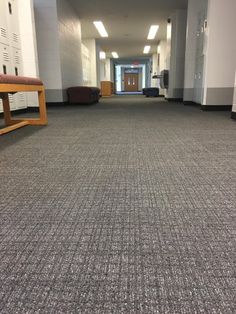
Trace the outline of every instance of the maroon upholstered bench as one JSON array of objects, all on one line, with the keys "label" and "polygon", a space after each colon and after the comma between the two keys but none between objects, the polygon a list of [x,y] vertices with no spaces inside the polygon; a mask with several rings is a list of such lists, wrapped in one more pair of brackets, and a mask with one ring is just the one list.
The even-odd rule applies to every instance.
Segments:
[{"label": "maroon upholstered bench", "polygon": [[[6,127],[0,130],[0,135],[7,133],[21,127],[28,125],[47,125],[47,119],[45,97],[45,90],[42,82],[40,79],[36,78],[25,77],[9,75],[4,74],[0,74],[0,97],[3,103],[4,117]],[[39,109],[40,117],[35,119],[29,118],[12,119],[11,114],[8,94],[14,94],[18,92],[31,92],[36,90],[38,93],[39,105]]]},{"label": "maroon upholstered bench", "polygon": [[71,87],[67,89],[68,99],[69,103],[88,104],[95,103],[99,101],[100,95],[100,89],[96,87],[81,86],[77,86],[75,87]]}]

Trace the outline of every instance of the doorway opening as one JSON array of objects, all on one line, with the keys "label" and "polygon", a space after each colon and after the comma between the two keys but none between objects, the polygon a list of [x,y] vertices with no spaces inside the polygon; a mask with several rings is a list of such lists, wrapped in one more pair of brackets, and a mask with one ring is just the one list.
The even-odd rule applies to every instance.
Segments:
[{"label": "doorway opening", "polygon": [[146,82],[146,65],[144,64],[134,65],[127,64],[123,65],[116,65],[115,68],[115,77],[116,87],[115,85],[116,94],[120,95],[124,94],[142,94],[142,89],[145,88]]}]

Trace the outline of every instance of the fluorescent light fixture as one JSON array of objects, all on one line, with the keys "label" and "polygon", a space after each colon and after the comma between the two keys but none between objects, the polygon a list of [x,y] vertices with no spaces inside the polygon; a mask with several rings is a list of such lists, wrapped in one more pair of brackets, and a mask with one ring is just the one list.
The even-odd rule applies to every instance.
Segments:
[{"label": "fluorescent light fixture", "polygon": [[101,60],[107,59],[106,58],[106,53],[104,51],[100,51],[99,55],[100,59]]},{"label": "fluorescent light fixture", "polygon": [[144,54],[148,54],[150,50],[151,46],[145,46],[143,52]]},{"label": "fluorescent light fixture", "polygon": [[102,22],[100,21],[94,21],[93,23],[97,29],[101,37],[108,37],[108,34]]},{"label": "fluorescent light fixture", "polygon": [[152,25],[150,28],[149,33],[147,38],[148,40],[152,40],[154,39],[159,28],[159,25]]},{"label": "fluorescent light fixture", "polygon": [[112,54],[113,58],[117,58],[116,59],[120,57],[118,56],[117,52],[112,52]]}]

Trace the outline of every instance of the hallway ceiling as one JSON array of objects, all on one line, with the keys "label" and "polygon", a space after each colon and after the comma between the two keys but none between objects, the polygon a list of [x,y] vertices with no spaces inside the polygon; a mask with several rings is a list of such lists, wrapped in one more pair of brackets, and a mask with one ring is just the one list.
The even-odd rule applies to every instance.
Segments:
[{"label": "hallway ceiling", "polygon": [[[143,56],[143,51],[144,45],[149,44],[153,46],[151,52],[155,52],[155,46],[159,40],[166,38],[166,29],[167,19],[175,9],[182,9],[187,8],[187,4],[188,0],[85,0],[69,0],[78,13],[81,20],[83,38],[97,38],[98,42],[103,50],[107,52],[116,51],[121,58]],[[109,34],[109,38],[101,38],[97,32],[93,24],[93,20],[102,20]],[[160,26],[156,39],[157,40],[149,41],[146,38],[151,24],[159,24]]]}]

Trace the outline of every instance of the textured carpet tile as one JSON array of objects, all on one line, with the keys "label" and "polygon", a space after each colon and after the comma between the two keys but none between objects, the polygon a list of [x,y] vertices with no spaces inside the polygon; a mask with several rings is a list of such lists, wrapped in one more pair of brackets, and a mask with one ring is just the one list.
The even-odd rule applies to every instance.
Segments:
[{"label": "textured carpet tile", "polygon": [[212,314],[235,313],[235,224],[236,190],[236,125],[228,112],[202,112],[199,108],[187,107],[177,103],[167,103],[157,99],[147,99],[142,96],[121,96],[106,99],[93,106],[78,106],[48,109],[49,125],[45,127],[25,127],[0,138],[0,144],[0,310],[0,314],[33,313],[161,313],[180,314],[208,313]]}]

